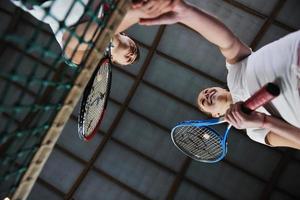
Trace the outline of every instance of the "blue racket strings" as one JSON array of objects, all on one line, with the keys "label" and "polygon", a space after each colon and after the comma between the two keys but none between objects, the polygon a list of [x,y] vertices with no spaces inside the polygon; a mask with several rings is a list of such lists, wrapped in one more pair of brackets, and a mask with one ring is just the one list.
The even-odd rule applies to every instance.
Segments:
[{"label": "blue racket strings", "polygon": [[225,149],[221,137],[217,134],[215,130],[206,126],[198,127],[190,125],[182,125],[184,126],[179,126],[174,129],[172,133],[172,137],[173,141],[179,149],[187,155],[194,159],[199,161],[210,162],[215,162],[222,158],[224,154]]}]

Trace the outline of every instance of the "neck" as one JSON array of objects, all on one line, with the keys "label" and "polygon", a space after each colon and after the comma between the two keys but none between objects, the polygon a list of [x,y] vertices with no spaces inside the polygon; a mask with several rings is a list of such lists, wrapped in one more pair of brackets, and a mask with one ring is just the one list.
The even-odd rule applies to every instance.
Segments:
[{"label": "neck", "polygon": [[223,111],[220,116],[224,116],[226,112],[230,107],[231,104],[233,104],[233,100],[231,95],[228,91],[228,93],[226,97],[226,103],[224,103],[223,110]]}]

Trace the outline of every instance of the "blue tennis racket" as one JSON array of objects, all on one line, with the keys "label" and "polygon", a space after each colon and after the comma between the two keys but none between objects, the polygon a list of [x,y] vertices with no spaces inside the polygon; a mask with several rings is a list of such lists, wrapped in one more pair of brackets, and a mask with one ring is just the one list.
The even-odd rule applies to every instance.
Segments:
[{"label": "blue tennis racket", "polygon": [[[212,163],[218,162],[224,158],[227,152],[227,141],[228,135],[231,125],[229,124],[226,129],[223,135],[219,134],[220,131],[216,130],[219,124],[226,123],[223,117],[209,120],[195,120],[185,121],[178,124],[172,129],[171,136],[173,142],[178,149],[188,156],[197,161]],[[273,83],[268,83],[242,104],[242,111],[247,114],[250,114],[254,110],[264,105],[276,97],[280,94],[280,90],[278,86]]]}]

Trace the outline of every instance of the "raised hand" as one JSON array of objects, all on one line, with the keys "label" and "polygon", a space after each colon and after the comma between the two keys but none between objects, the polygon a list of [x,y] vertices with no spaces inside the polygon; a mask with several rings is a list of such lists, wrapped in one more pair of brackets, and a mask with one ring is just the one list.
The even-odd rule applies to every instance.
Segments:
[{"label": "raised hand", "polygon": [[132,8],[139,8],[143,6],[144,4],[148,2],[148,0],[132,0]]},{"label": "raised hand", "polygon": [[148,1],[147,1],[134,6],[134,9],[138,9],[142,11],[146,16],[141,18],[139,22],[142,25],[152,25],[169,24],[178,23],[185,7],[185,3],[181,0],[150,0]]},{"label": "raised hand", "polygon": [[266,115],[263,113],[258,112],[254,111],[250,114],[245,114],[241,109],[242,102],[237,102],[239,103],[232,104],[228,110],[226,112],[225,116],[225,120],[233,126],[238,129],[255,128],[261,128],[264,126],[264,122]]},{"label": "raised hand", "polygon": [[172,10],[172,7],[174,3],[172,0],[150,0],[148,1],[142,5],[139,9],[143,10],[147,15],[152,17],[156,17],[164,13],[168,12]]}]

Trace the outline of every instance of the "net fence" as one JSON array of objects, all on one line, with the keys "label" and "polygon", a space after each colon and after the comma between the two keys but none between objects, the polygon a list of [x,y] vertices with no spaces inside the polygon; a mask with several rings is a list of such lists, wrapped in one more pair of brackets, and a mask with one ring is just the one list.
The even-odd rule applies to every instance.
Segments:
[{"label": "net fence", "polygon": [[128,2],[120,0],[37,0],[9,1],[0,1],[0,17],[1,21],[0,32],[0,168],[0,199],[7,197],[15,199],[24,199],[28,194],[43,165],[50,153],[62,129],[78,100],[93,71],[101,59],[113,33],[126,11]]}]

